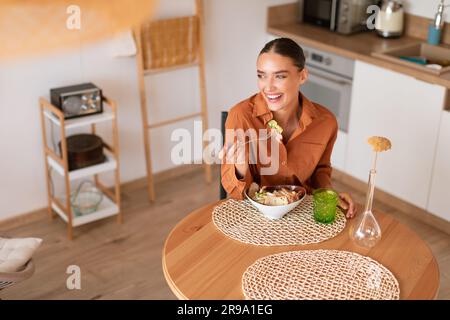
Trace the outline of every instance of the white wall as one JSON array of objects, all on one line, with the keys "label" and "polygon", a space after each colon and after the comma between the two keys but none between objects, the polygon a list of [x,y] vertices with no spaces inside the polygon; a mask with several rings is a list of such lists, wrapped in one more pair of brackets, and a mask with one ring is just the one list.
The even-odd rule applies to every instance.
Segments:
[{"label": "white wall", "polygon": [[[48,96],[49,88],[90,81],[101,87],[107,95],[118,102],[121,158],[121,173],[122,183],[145,176],[145,167],[135,58],[114,58],[111,53],[111,41],[103,41],[93,45],[84,45],[74,50],[52,54],[47,56],[0,63],[0,220],[19,214],[42,208],[47,204],[41,132],[38,108],[38,96]],[[219,127],[220,110],[226,109],[256,91],[254,66],[257,53],[264,43],[266,6],[293,1],[269,0],[205,0],[205,7],[205,46],[207,65],[207,85],[210,123],[211,127]],[[198,73],[196,67],[175,72],[148,77],[146,81],[151,122],[162,120],[199,110]],[[155,130],[152,134],[153,165],[155,173],[173,167],[170,159],[170,149],[175,144],[170,141],[171,130],[181,127],[193,129],[192,120]],[[194,13],[194,0],[162,0],[156,17],[167,17]]]},{"label": "white wall", "polygon": [[[404,0],[405,9],[408,13],[433,19],[437,11],[440,0]],[[450,8],[445,8],[445,21],[450,22]],[[445,2],[448,4],[448,1]]]}]

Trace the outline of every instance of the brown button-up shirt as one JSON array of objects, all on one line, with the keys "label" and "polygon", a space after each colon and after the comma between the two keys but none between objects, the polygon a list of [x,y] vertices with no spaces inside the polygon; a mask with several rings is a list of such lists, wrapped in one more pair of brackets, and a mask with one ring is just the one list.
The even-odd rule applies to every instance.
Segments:
[{"label": "brown button-up shirt", "polygon": [[[245,177],[238,179],[234,164],[224,162],[221,169],[222,173],[222,183],[224,188],[232,198],[243,199],[245,191],[253,181],[263,186],[286,184],[302,185],[310,192],[315,188],[331,187],[331,164],[330,160],[333,147],[337,137],[338,127],[335,115],[321,105],[312,102],[299,92],[299,98],[302,107],[299,125],[287,142],[279,143],[278,171],[274,174],[268,175],[261,175],[261,169],[268,166],[265,161],[260,161],[259,157],[249,165],[249,169]],[[229,112],[225,126],[227,130],[232,129],[241,129],[245,130],[254,129],[257,133],[261,129],[268,129],[268,122],[273,119],[273,115],[260,92],[234,106]],[[268,155],[272,154],[269,147]],[[277,161],[272,157],[271,161]]]}]

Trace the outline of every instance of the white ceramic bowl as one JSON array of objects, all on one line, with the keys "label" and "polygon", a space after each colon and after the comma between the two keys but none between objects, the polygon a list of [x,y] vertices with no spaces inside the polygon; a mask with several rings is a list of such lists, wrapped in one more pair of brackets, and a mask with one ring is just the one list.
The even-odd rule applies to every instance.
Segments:
[{"label": "white ceramic bowl", "polygon": [[303,200],[306,194],[306,189],[300,186],[290,185],[279,185],[275,186],[265,187],[269,191],[273,190],[278,189],[283,187],[293,191],[301,192],[302,194],[299,200],[287,205],[272,206],[266,205],[261,204],[255,201],[248,196],[247,191],[245,194],[247,198],[252,204],[255,207],[266,217],[273,220],[282,218],[284,215],[291,211],[300,204]]}]

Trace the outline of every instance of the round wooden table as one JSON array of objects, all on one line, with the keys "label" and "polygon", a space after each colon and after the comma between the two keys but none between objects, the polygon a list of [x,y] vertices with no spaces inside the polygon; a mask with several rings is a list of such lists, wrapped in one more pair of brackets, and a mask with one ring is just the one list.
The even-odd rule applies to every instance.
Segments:
[{"label": "round wooden table", "polygon": [[400,299],[435,299],[439,289],[439,271],[437,262],[427,244],[416,235],[413,231],[390,216],[378,211],[374,212],[382,230],[382,239],[374,248],[370,249],[361,248],[352,243],[348,235],[349,226],[357,219],[348,220],[345,229],[336,237],[320,243],[301,246],[274,246],[270,247],[245,244],[227,237],[221,231],[217,229],[212,220],[212,209],[221,202],[216,202],[194,211],[176,225],[167,238],[164,246],[162,259],[164,274],[167,281],[174,294],[180,299],[244,299],[241,286],[242,276],[246,269],[259,258],[276,253],[297,250],[322,249],[333,249],[350,251],[371,257],[387,267],[395,276],[400,284]]}]

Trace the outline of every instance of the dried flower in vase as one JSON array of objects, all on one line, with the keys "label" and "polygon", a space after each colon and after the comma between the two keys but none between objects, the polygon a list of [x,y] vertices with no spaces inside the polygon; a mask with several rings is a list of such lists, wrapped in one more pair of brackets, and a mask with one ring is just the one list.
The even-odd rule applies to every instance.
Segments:
[{"label": "dried flower in vase", "polygon": [[373,136],[369,138],[368,138],[367,142],[371,145],[373,150],[375,154],[374,160],[372,166],[372,171],[376,171],[376,165],[377,157],[379,152],[383,152],[391,149],[392,145],[390,140],[388,138],[377,136]]},{"label": "dried flower in vase", "polygon": [[391,149],[392,145],[389,139],[383,137],[373,136],[368,139],[368,143],[371,145],[375,155],[371,170],[369,175],[368,188],[366,199],[365,210],[355,222],[350,229],[350,237],[357,245],[368,248],[375,246],[381,238],[381,229],[372,212],[372,208],[374,192],[377,156],[379,152],[383,152]]},{"label": "dried flower in vase", "polygon": [[374,136],[373,136],[368,139],[368,143],[372,146],[374,152],[381,152],[389,150],[392,146],[390,140],[384,137]]}]

